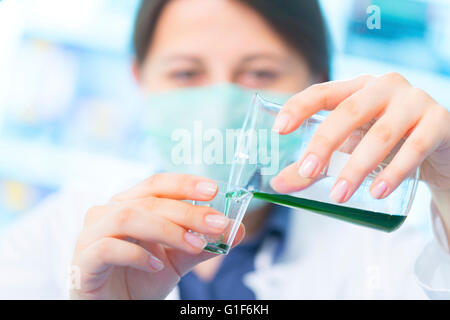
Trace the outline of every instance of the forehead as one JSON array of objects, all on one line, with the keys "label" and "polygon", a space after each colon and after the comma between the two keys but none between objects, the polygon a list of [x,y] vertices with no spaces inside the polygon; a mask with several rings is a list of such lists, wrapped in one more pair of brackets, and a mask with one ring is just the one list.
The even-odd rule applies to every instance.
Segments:
[{"label": "forehead", "polygon": [[151,46],[147,56],[161,56],[177,54],[185,54],[208,55],[218,58],[229,59],[237,55],[249,55],[263,52],[267,54],[283,55],[289,50],[282,40],[259,14],[251,8],[235,0],[171,0],[164,9],[158,21]]}]

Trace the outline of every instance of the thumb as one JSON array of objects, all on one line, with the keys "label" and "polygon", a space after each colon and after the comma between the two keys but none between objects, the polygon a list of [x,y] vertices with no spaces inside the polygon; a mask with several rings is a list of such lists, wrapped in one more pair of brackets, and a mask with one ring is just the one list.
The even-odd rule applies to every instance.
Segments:
[{"label": "thumb", "polygon": [[[217,254],[212,253],[204,251],[198,254],[192,254],[173,248],[169,248],[171,249],[167,249],[167,255],[172,263],[172,265],[181,277],[190,271],[193,267],[202,262],[209,259],[213,258],[217,256]],[[230,250],[241,242],[245,235],[245,226],[241,223],[234,240]]]}]

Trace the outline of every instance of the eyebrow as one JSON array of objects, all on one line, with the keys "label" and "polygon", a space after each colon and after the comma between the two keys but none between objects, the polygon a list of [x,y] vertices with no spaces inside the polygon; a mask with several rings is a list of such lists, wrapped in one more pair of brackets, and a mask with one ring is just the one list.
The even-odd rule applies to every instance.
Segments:
[{"label": "eyebrow", "polygon": [[249,55],[245,57],[241,60],[241,63],[246,63],[261,59],[273,60],[279,62],[288,63],[289,61],[289,59],[288,58],[273,54],[265,53],[263,54],[255,54]]},{"label": "eyebrow", "polygon": [[166,62],[170,62],[179,60],[183,60],[191,62],[198,64],[201,64],[202,62],[203,61],[199,58],[195,56],[184,54],[173,54],[175,55],[170,55],[164,58],[163,60]]},{"label": "eyebrow", "polygon": [[[274,61],[278,63],[281,63],[284,67],[288,67],[292,62],[290,58],[270,53],[257,53],[255,54],[250,54],[242,58],[238,63],[238,65],[244,65],[251,62],[259,60],[267,60]],[[201,65],[203,64],[203,60],[199,57],[195,55],[189,54],[174,54],[164,57],[162,60],[167,63],[181,61],[189,62],[194,64]]]}]

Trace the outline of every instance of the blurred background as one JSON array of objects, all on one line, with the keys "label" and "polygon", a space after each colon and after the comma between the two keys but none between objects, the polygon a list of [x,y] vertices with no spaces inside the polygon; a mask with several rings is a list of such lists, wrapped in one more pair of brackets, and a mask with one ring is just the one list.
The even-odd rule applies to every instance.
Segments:
[{"label": "blurred background", "polygon": [[[86,177],[106,180],[113,172],[120,174],[148,167],[145,145],[140,145],[134,125],[137,115],[137,89],[131,74],[131,36],[135,13],[140,0],[87,0],[69,1],[47,0],[0,0],[0,232],[66,183],[78,183],[87,188],[94,188],[93,184],[83,185]],[[423,88],[445,107],[450,107],[450,0],[321,0],[332,40],[334,50],[332,75],[333,79],[347,79],[363,73],[379,74],[391,71],[401,72],[415,86]],[[370,5],[379,6],[381,15],[381,29],[368,29],[366,22],[373,12],[366,12]]]}]

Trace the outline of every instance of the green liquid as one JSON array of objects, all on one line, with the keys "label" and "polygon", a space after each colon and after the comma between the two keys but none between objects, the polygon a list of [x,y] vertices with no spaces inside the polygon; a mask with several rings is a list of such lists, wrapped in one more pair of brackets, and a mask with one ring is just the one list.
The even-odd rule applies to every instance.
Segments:
[{"label": "green liquid", "polygon": [[403,223],[407,216],[394,215],[364,210],[326,203],[316,201],[312,200],[285,195],[253,192],[253,197],[269,202],[294,208],[299,208],[308,210],[323,215],[359,225],[381,230],[387,232],[391,232],[397,229]]},{"label": "green liquid", "polygon": [[226,254],[229,250],[230,247],[228,245],[221,243],[208,243],[208,245],[203,249],[206,251],[216,254]]}]

